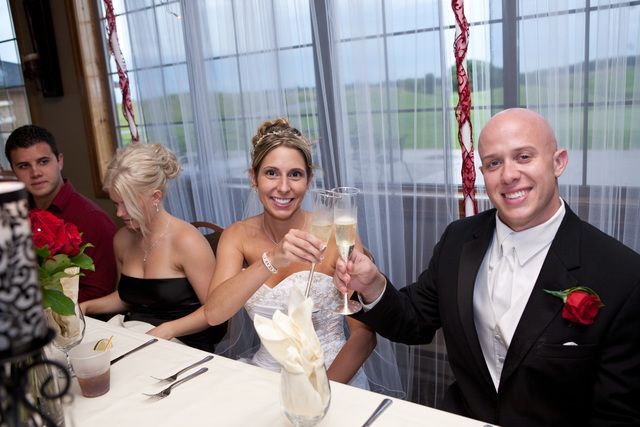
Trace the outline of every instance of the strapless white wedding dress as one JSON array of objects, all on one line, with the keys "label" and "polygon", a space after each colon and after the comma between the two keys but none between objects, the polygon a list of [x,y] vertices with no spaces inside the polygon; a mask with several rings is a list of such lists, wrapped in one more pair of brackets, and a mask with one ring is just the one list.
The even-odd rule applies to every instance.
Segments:
[{"label": "strapless white wedding dress", "polygon": [[[324,353],[325,365],[328,369],[346,341],[344,330],[344,317],[333,312],[342,301],[342,295],[336,290],[331,277],[326,274],[315,272],[310,295],[314,303],[314,309],[320,310],[312,314],[313,323]],[[300,271],[290,275],[273,288],[263,285],[253,294],[245,304],[245,308],[252,320],[257,313],[271,320],[276,309],[286,314],[291,288],[295,286],[304,293],[308,277],[309,271]],[[275,371],[280,371],[280,365],[261,344],[260,347],[250,360],[252,364]],[[366,376],[361,368],[348,384],[368,390],[368,382]]]}]

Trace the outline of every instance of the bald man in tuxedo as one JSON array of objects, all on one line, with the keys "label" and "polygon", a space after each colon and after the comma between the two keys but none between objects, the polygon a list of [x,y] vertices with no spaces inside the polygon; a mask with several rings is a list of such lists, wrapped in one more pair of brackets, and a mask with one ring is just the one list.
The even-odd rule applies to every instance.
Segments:
[{"label": "bald man in tuxedo", "polygon": [[[445,396],[445,410],[504,426],[585,426],[640,425],[640,255],[580,219],[560,197],[557,180],[566,168],[568,157],[566,150],[558,148],[552,129],[543,117],[527,109],[510,109],[497,114],[487,124],[479,137],[479,151],[486,191],[495,208],[449,224],[435,248],[429,266],[413,284],[397,290],[365,255],[354,251],[347,264],[339,260],[334,280],[339,290],[354,289],[366,308],[354,316],[389,339],[409,344],[423,344],[431,341],[437,329],[443,328],[450,363],[456,379]],[[564,302],[560,295],[580,286],[590,296],[591,306],[576,317],[564,313]]]}]

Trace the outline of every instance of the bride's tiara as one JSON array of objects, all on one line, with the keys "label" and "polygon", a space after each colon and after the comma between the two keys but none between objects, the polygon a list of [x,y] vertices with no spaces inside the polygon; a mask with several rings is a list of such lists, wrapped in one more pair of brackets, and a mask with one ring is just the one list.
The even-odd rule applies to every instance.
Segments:
[{"label": "bride's tiara", "polygon": [[255,145],[256,146],[257,146],[262,142],[264,138],[273,135],[275,135],[290,134],[295,137],[303,139],[301,134],[297,129],[293,128],[289,128],[285,129],[273,131],[266,133],[259,138]]}]

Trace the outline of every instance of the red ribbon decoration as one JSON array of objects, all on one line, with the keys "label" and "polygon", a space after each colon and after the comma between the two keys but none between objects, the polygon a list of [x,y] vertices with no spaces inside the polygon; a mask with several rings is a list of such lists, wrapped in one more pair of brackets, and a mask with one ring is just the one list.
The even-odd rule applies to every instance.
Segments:
[{"label": "red ribbon decoration", "polygon": [[130,88],[127,69],[117,36],[116,23],[112,0],[103,0],[106,12],[107,30],[107,40],[110,52],[113,56],[116,63],[123,103],[122,108],[123,115],[128,124],[130,131],[133,143],[139,142],[139,136],[130,94]]},{"label": "red ribbon decoration", "polygon": [[469,38],[469,25],[464,14],[464,0],[452,0],[451,5],[456,19],[456,36],[454,42],[454,53],[456,61],[456,70],[459,100],[455,110],[458,127],[458,139],[462,153],[462,169],[461,167],[463,200],[465,208],[465,216],[471,216],[478,212],[476,197],[475,182],[476,177],[474,163],[474,153],[471,121],[470,117],[471,105],[471,85],[465,67],[465,60]]}]

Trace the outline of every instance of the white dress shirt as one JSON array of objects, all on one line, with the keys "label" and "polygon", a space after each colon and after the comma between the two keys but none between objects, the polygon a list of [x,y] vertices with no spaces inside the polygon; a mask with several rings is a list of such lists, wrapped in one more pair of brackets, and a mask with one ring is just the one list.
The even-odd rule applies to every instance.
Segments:
[{"label": "white dress shirt", "polygon": [[[474,320],[483,355],[497,391],[508,348],[539,274],[549,249],[565,214],[564,203],[561,198],[561,205],[557,212],[545,223],[523,231],[515,232],[502,222],[496,213],[496,229],[490,246],[486,253],[476,277],[473,296]],[[508,254],[503,252],[503,247],[513,245],[513,262],[507,267],[501,263]]]}]

